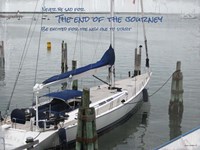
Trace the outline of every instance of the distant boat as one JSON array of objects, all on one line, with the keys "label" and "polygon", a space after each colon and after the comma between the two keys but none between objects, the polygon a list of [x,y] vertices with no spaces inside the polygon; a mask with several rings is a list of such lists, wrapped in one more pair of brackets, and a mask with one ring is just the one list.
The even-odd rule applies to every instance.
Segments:
[{"label": "distant boat", "polygon": [[197,19],[197,13],[196,15],[195,10],[194,10],[190,13],[181,13],[181,18],[184,19]]},{"label": "distant boat", "polygon": [[[131,75],[125,79],[115,81],[114,76],[115,52],[113,46],[113,32],[111,35],[111,40],[110,44],[100,60],[94,63],[60,74],[51,77],[39,84],[37,84],[33,87],[36,96],[35,105],[28,108],[18,109],[14,109],[11,113],[10,117],[1,122],[0,131],[0,136],[3,142],[2,143],[6,150],[9,149],[22,148],[26,145],[26,141],[35,140],[39,141],[34,148],[40,150],[64,143],[73,143],[76,139],[77,125],[78,109],[81,103],[82,91],[80,90],[72,90],[71,86],[73,81],[85,77],[89,77],[96,74],[102,70],[108,70],[109,79],[110,79],[108,83],[100,85],[90,88],[90,107],[95,107],[96,119],[96,128],[98,133],[104,132],[107,129],[112,127],[137,111],[143,102],[143,98],[148,96],[145,88],[150,80],[151,74],[149,63],[148,54],[146,54],[146,72],[142,73],[139,72],[135,75]],[[50,93],[40,96],[39,93],[41,90],[59,84],[66,83],[70,87],[66,90]],[[39,100],[46,98],[46,101],[39,103]],[[114,6],[114,0],[111,0],[111,6]],[[145,38],[145,44],[147,47],[147,41]],[[111,16],[113,16],[113,12],[111,12]]]},{"label": "distant boat", "polygon": [[197,16],[194,14],[185,14],[180,16],[182,17],[180,18],[185,19],[197,19]]},{"label": "distant boat", "polygon": [[162,145],[155,149],[156,150],[199,150],[200,148],[200,126],[186,133],[181,135],[174,139]]}]

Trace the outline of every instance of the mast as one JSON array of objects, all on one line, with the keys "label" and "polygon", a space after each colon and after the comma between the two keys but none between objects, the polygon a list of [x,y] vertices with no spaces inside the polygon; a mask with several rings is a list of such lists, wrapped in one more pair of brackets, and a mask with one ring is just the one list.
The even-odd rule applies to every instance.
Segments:
[{"label": "mast", "polygon": [[[112,18],[110,22],[110,44],[114,50],[114,27],[113,29],[114,25],[114,0],[110,0],[110,17]],[[108,76],[109,74],[109,80],[110,84],[109,88],[111,88],[115,87],[114,78],[114,71],[115,73],[114,65],[113,65],[109,67],[109,71]]]},{"label": "mast", "polygon": [[[148,53],[147,40],[146,35],[145,26],[144,22],[142,22],[143,26],[144,38],[145,47],[146,53],[146,67],[149,68],[149,62]],[[144,17],[143,3],[143,0],[139,0],[141,1],[141,9],[142,17]]]},{"label": "mast", "polygon": [[[111,19],[110,24],[111,29],[110,32],[110,43],[113,48],[114,48],[114,33],[113,26],[114,28],[114,23],[113,19]],[[114,16],[114,0],[110,0],[110,17],[113,18]]]}]

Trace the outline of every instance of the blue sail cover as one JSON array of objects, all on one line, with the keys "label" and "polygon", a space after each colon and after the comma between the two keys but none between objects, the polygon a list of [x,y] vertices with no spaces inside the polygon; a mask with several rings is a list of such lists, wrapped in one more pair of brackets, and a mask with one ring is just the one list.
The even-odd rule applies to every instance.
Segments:
[{"label": "blue sail cover", "polygon": [[66,101],[72,98],[82,96],[82,91],[72,90],[63,90],[65,91],[54,92],[41,96],[42,97],[49,97],[64,100],[62,101]]},{"label": "blue sail cover", "polygon": [[115,55],[114,50],[111,45],[110,45],[109,49],[106,51],[100,60],[101,61],[95,62],[97,63],[90,64],[86,66],[78,68],[74,70],[69,71],[58,75],[56,75],[44,81],[43,80],[43,84],[47,84],[55,81],[61,80],[67,78],[71,75],[72,76],[83,73],[90,70],[102,67],[108,65],[113,65],[115,61]]}]

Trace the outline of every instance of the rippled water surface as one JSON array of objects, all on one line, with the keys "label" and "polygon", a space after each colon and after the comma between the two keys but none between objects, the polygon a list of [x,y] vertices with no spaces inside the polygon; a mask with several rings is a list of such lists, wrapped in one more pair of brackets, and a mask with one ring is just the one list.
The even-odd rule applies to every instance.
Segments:
[{"label": "rippled water surface", "polygon": [[[147,35],[150,64],[153,74],[148,87],[149,96],[160,87],[161,87],[175,70],[176,62],[181,61],[182,65],[184,93],[183,97],[184,107],[183,113],[178,122],[170,126],[171,121],[168,114],[171,80],[158,92],[149,98],[150,102],[142,107],[140,111],[123,124],[104,135],[99,138],[99,148],[104,150],[107,149],[119,150],[142,149],[152,149],[158,146],[180,134],[188,131],[200,125],[199,119],[200,113],[200,97],[199,93],[200,77],[199,78],[200,71],[199,67],[200,59],[200,19],[181,19],[179,15],[163,15],[163,23],[152,23],[146,24],[146,29]],[[12,100],[10,109],[18,107],[26,107],[30,105],[33,98],[32,89],[34,84],[34,80],[38,48],[40,49],[38,65],[37,82],[41,82],[52,75],[60,73],[61,53],[61,43],[63,39],[68,45],[68,56],[69,68],[71,68],[71,59],[79,60],[79,66],[94,62],[98,60],[109,45],[109,37],[110,33],[105,31],[99,31],[91,32],[87,31],[78,33],[69,31],[64,32],[58,31],[41,32],[40,48],[38,47],[41,23],[40,21],[33,21],[30,34],[31,39],[26,37],[31,23],[30,14],[20,20],[16,19],[4,19],[0,18],[0,40],[4,40],[5,44],[5,57],[6,63],[4,67],[0,68],[0,110],[4,113],[6,109],[15,81],[24,47],[27,39],[27,45],[28,49],[20,75]],[[123,23],[115,25],[119,27],[131,27],[131,31],[121,31],[115,32],[116,68],[116,78],[119,79],[127,76],[129,71],[133,71],[134,57],[134,49],[136,45],[143,44],[143,34],[141,24],[131,23]],[[57,24],[54,15],[50,15],[43,21],[42,26],[50,27],[59,26],[77,26],[77,24]],[[90,86],[98,82],[94,79],[79,81],[80,86]],[[109,23],[105,22],[100,24],[89,23],[83,25],[86,27],[108,27]],[[52,41],[52,50],[47,52],[46,45],[48,41]],[[103,78],[107,72],[102,72],[99,76]],[[142,60],[145,59],[145,54],[143,49]],[[142,65],[145,65],[143,60]]]}]

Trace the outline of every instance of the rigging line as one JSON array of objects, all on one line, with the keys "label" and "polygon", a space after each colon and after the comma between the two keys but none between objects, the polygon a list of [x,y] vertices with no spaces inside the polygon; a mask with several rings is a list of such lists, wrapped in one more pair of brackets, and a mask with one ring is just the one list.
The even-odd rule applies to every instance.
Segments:
[{"label": "rigging line", "polygon": [[[33,37],[36,26],[36,25],[38,22],[40,14],[38,14],[34,27],[29,41],[27,49],[28,48],[29,49],[31,43],[32,37]],[[32,103],[32,105],[35,103],[33,102],[34,100],[34,94],[33,92]],[[33,85],[35,85],[36,79],[36,77],[34,77],[34,81]],[[31,18],[34,20],[35,16],[35,15]]]},{"label": "rigging line", "polygon": [[[41,20],[40,29],[40,30],[39,34],[40,32],[39,37],[38,41],[39,39],[38,44],[38,48],[37,55],[36,66],[34,80],[34,84],[36,84],[37,73],[38,67],[39,56],[40,52],[39,54],[41,43],[41,37],[42,33],[41,28],[43,24],[43,18],[44,12],[42,12]],[[45,6],[45,0],[44,0],[42,5]]]},{"label": "rigging line", "polygon": [[82,59],[83,61],[83,56],[82,45],[82,41],[81,43],[83,36],[83,32],[80,32],[79,40],[80,42],[80,49],[79,47],[80,55],[80,64],[82,65],[83,64]]},{"label": "rigging line", "polygon": [[[40,14],[39,13],[35,23],[31,36],[29,41],[27,49],[28,48],[29,49],[32,39],[32,38],[34,34],[35,29],[39,19]],[[34,100],[34,94],[33,92],[32,103],[32,105],[35,103],[33,102]],[[36,79],[36,75],[34,78],[34,81],[33,85],[35,85]],[[36,17],[34,16],[32,19],[34,19]]]},{"label": "rigging line", "polygon": [[[19,76],[21,72],[25,58],[27,54],[28,48],[27,50],[27,45],[29,37],[31,31],[32,23],[33,25],[33,20],[32,18],[31,23],[29,27],[28,33],[26,38],[25,43],[21,57],[18,70],[15,81],[13,87],[11,94],[9,98],[9,100],[6,110],[4,117],[5,115],[5,121],[7,117],[8,116],[9,110],[13,95],[14,95],[15,87],[16,89],[17,82],[19,78]],[[39,0],[37,0],[36,4],[35,9],[36,10],[38,3]],[[33,15],[34,17],[34,14]]]},{"label": "rigging line", "polygon": [[[110,17],[113,18],[114,16],[114,0],[110,0]],[[114,31],[112,30],[110,30],[110,43],[114,49]],[[110,21],[110,27],[113,28],[114,26],[114,20],[113,22],[114,19]]]},{"label": "rigging line", "polygon": [[111,85],[105,81],[94,75],[93,76],[93,77],[104,83],[108,85]]},{"label": "rigging line", "polygon": [[[73,61],[75,59],[76,45],[77,45],[78,37],[79,30],[80,28],[79,29],[80,25],[80,21],[78,24],[78,29],[76,33],[76,37],[74,50],[73,57]],[[83,5],[83,0],[81,2],[81,8]],[[79,13],[79,19],[81,17],[81,13]]]},{"label": "rigging line", "polygon": [[38,137],[40,137],[38,136],[42,133],[40,131],[37,136],[33,138],[34,140]]},{"label": "rigging line", "polygon": [[[26,57],[28,49],[27,45],[29,38],[31,41],[30,36],[31,30],[33,22],[33,18],[32,20],[31,18],[31,23],[29,27],[28,33],[26,39],[25,44],[21,58],[19,66],[20,71],[21,70],[23,66],[24,61]],[[34,10],[34,12],[36,11],[39,0],[37,0]],[[32,18],[35,16],[35,12],[34,14],[33,12],[33,17]]]},{"label": "rigging line", "polygon": [[[104,32],[98,32],[99,34],[98,33],[98,38],[96,38],[96,32],[92,32],[95,34],[92,34],[92,38],[94,39],[98,39],[97,42],[98,43],[95,43],[94,49],[94,53],[92,59],[91,63],[92,62],[93,62],[97,56],[97,53],[99,45],[102,44],[102,40],[100,40],[102,37],[102,33]],[[94,2],[93,5],[94,3],[94,12],[97,12],[96,6]],[[96,17],[94,15],[93,13],[93,17]],[[98,7],[98,4],[97,5]]]},{"label": "rigging line", "polygon": [[[38,21],[38,19],[37,19],[33,28],[33,30],[31,34],[30,39],[28,44],[27,49],[29,49],[33,35],[36,27],[36,25]],[[39,19],[39,14],[38,17]],[[33,19],[33,18],[32,17],[32,19]]]},{"label": "rigging line", "polygon": [[[97,56],[97,51],[100,44],[101,41],[102,43],[102,40],[100,40],[102,36],[102,33],[104,32],[99,32],[98,36],[97,40],[98,39],[96,44],[95,45],[94,51],[95,51],[93,56],[92,59],[92,63],[94,59],[95,60],[94,58],[98,57]],[[96,35],[96,32],[92,32],[95,33],[92,35],[95,35],[95,36],[91,36],[94,37],[95,39]],[[95,7],[95,11],[98,11],[96,9]]]},{"label": "rigging line", "polygon": [[[136,25],[137,25],[136,28],[136,48],[138,48],[139,34],[139,22],[137,22]],[[139,9],[139,3],[137,3],[136,17],[138,17],[139,13],[138,15]]]},{"label": "rigging line", "polygon": [[100,44],[100,41],[103,41],[99,39],[101,39],[102,35],[102,32],[100,32],[98,37],[98,41],[95,45],[95,49],[94,47],[95,51],[92,59],[92,63],[94,59],[95,60],[94,58],[97,56],[97,51]]}]

